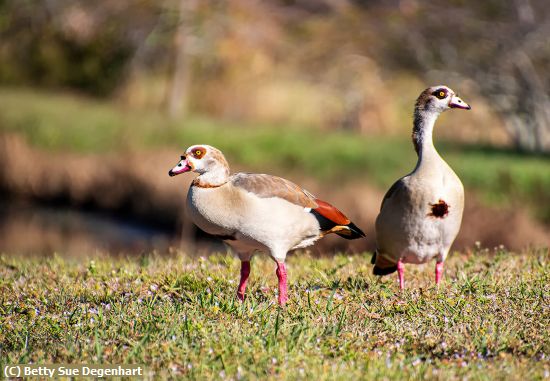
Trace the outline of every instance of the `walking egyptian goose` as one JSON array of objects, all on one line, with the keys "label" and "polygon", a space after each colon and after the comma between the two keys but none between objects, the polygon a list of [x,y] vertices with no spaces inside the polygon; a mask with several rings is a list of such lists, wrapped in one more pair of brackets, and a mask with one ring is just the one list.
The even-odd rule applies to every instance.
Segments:
[{"label": "walking egyptian goose", "polygon": [[404,288],[404,263],[420,264],[436,259],[435,282],[439,284],[443,270],[443,263],[460,228],[464,204],[464,190],[460,179],[438,153],[433,144],[432,133],[436,119],[443,112],[452,108],[471,110],[471,107],[463,101],[447,86],[435,86],[427,89],[420,94],[415,105],[412,138],[418,157],[417,165],[412,172],[400,179],[390,187],[382,202],[380,212],[376,220],[376,240],[377,248],[371,260],[374,265],[373,274],[384,275],[398,271],[400,289]]},{"label": "walking egyptian goose", "polygon": [[330,233],[334,233],[346,239],[354,239],[364,237],[364,233],[341,212],[336,208],[328,203],[318,199],[310,193],[286,179],[265,174],[238,173],[230,175],[229,165],[221,151],[209,145],[194,145],[186,150],[179,163],[168,172],[170,176],[192,171],[200,175],[193,180],[187,195],[187,211],[193,222],[204,231],[220,238],[236,251],[241,261],[241,275],[237,295],[240,300],[244,300],[246,284],[250,273],[250,261],[255,251],[266,251],[277,264],[276,274],[279,282],[278,304],[284,305],[288,298],[285,259],[289,250],[310,246],[317,240]]}]

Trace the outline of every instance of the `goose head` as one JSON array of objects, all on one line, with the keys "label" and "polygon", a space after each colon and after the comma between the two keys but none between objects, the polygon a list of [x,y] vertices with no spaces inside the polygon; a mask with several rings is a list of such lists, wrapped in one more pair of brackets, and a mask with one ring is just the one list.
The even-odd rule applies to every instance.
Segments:
[{"label": "goose head", "polygon": [[453,90],[446,86],[442,85],[431,87],[423,91],[418,98],[416,104],[416,109],[419,111],[432,112],[438,114],[450,109],[455,108],[469,110],[472,108],[457,95]]},{"label": "goose head", "polygon": [[222,152],[214,147],[207,145],[193,145],[187,149],[178,164],[169,171],[169,176],[175,176],[182,173],[189,172],[195,172],[202,175],[211,172],[229,172],[229,166]]},{"label": "goose head", "polygon": [[224,182],[229,175],[229,165],[222,152],[218,149],[205,144],[199,144],[189,147],[181,157],[181,159],[175,167],[168,171],[168,175],[175,176],[187,172],[197,172],[203,179],[209,183],[215,183]]}]

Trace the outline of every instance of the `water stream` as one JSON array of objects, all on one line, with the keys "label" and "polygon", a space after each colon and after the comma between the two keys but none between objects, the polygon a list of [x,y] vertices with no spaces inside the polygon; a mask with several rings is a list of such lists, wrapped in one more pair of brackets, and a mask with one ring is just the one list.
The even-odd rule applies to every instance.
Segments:
[{"label": "water stream", "polygon": [[77,209],[66,206],[54,206],[21,201],[0,200],[0,253],[8,256],[13,255],[49,255],[55,253],[63,255],[93,255],[98,252],[134,254],[154,250],[162,251],[173,245],[177,245],[179,241],[174,233],[130,218],[121,218],[107,213]]}]

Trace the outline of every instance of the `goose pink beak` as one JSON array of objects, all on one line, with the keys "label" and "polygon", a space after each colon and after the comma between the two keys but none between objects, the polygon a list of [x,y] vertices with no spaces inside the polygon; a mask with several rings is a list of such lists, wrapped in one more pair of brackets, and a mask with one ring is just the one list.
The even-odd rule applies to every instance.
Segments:
[{"label": "goose pink beak", "polygon": [[457,108],[461,109],[470,110],[471,108],[467,103],[462,100],[462,99],[455,95],[454,94],[449,102],[449,108]]},{"label": "goose pink beak", "polygon": [[182,161],[168,172],[169,176],[173,177],[179,174],[191,171],[193,169],[192,167],[187,160],[183,157],[182,156]]}]

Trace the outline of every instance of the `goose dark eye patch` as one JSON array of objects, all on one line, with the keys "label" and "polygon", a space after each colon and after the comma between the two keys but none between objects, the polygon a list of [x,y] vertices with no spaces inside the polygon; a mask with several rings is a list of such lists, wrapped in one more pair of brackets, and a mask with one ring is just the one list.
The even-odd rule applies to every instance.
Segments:
[{"label": "goose dark eye patch", "polygon": [[447,94],[447,93],[446,89],[438,89],[431,94],[435,96],[439,99],[443,99],[446,98]]}]

